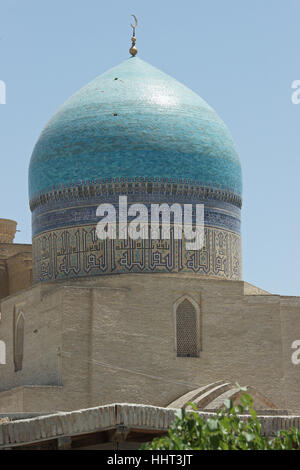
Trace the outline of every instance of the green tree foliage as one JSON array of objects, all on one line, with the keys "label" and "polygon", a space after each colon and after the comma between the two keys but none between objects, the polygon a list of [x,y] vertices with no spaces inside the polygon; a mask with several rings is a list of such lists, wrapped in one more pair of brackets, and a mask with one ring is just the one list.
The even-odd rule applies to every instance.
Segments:
[{"label": "green tree foliage", "polygon": [[[156,438],[151,442],[142,446],[142,450],[261,450],[300,450],[300,431],[293,427],[287,431],[280,431],[274,438],[269,438],[261,434],[261,426],[256,413],[253,407],[253,400],[248,394],[244,393],[241,398],[239,405],[234,406],[231,400],[225,400],[223,408],[217,412],[215,416],[205,419],[198,414],[196,405],[190,403],[194,411],[178,410],[175,419],[172,423],[166,436],[160,438]],[[246,391],[242,387],[241,390]]]}]

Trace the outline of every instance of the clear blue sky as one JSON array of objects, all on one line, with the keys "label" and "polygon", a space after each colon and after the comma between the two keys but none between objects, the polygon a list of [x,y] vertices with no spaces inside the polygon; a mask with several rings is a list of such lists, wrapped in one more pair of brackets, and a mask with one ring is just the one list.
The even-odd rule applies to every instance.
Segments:
[{"label": "clear blue sky", "polygon": [[243,194],[243,278],[269,291],[286,295],[300,295],[300,220],[299,215],[300,131],[300,106],[291,103],[291,82],[300,78],[300,0],[150,0],[128,1],[70,0],[0,0],[0,79],[7,84],[7,105],[0,105],[0,154],[1,158],[0,217],[16,219],[19,223],[16,242],[31,242],[30,212],[28,205],[27,174],[30,156],[34,145],[44,125],[62,103],[72,94],[96,76],[128,57],[131,32],[129,25],[132,12],[138,17],[137,42],[140,57],[171,75],[201,95],[222,117],[232,132],[242,161],[244,189]]}]

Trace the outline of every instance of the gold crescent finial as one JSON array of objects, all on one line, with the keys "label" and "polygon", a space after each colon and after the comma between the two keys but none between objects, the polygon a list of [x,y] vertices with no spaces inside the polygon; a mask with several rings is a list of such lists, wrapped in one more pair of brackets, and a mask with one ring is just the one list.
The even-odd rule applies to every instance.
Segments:
[{"label": "gold crescent finial", "polygon": [[130,26],[134,29],[138,26],[138,22],[136,16],[132,14],[131,16],[133,17],[135,21],[135,25],[130,24],[132,25]]},{"label": "gold crescent finial", "polygon": [[135,34],[135,30],[138,25],[138,22],[136,16],[132,14],[131,16],[134,18],[135,24],[133,25],[132,23],[131,25],[133,32],[131,40],[132,41],[132,45],[129,51],[132,57],[134,57],[137,53],[138,51],[136,47],[135,48],[136,39]]}]

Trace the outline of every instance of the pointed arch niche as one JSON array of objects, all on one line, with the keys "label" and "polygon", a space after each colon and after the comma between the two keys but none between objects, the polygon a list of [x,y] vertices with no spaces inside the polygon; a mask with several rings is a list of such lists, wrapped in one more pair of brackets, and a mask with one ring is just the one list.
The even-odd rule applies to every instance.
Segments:
[{"label": "pointed arch niche", "polygon": [[175,349],[177,357],[199,357],[201,344],[200,327],[200,307],[198,303],[194,301],[195,300],[187,295],[182,297],[175,302],[173,311],[174,313],[175,337]]},{"label": "pointed arch niche", "polygon": [[15,311],[15,316],[14,339],[14,358],[15,372],[22,370],[23,363],[24,345],[24,334],[25,320],[23,311]]}]

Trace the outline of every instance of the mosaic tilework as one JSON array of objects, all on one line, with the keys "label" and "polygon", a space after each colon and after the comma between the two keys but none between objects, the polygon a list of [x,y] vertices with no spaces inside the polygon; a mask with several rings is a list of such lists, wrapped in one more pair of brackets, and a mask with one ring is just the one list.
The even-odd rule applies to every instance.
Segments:
[{"label": "mosaic tilework", "polygon": [[234,233],[209,227],[205,227],[205,237],[204,248],[199,251],[186,251],[184,241],[174,239],[174,233],[171,229],[171,240],[142,240],[138,241],[128,240],[109,240],[101,241],[97,239],[95,225],[82,226],[46,232],[33,238],[33,244],[34,282],[49,281],[107,274],[122,273],[150,273],[185,272],[216,276],[221,278],[237,280],[241,278],[241,243],[240,236]]},{"label": "mosaic tilework", "polygon": [[[109,184],[110,191],[100,186],[101,191],[95,192],[82,188],[82,195],[57,191],[46,200],[40,200],[33,211],[32,218],[34,261],[34,278],[36,282],[81,276],[131,272],[192,272],[200,274],[213,275],[231,279],[238,279],[241,275],[240,224],[240,205],[228,201],[227,193],[212,191],[193,191],[189,185],[183,185],[178,191],[178,184],[167,184],[164,192],[158,183],[157,192],[145,185],[137,188],[122,185],[118,188]],[[119,195],[127,195],[128,208],[132,203],[144,203],[148,208],[148,221],[152,220],[150,216],[152,203],[161,204],[166,203],[170,206],[174,203],[181,205],[182,209],[184,204],[193,204],[193,222],[195,222],[196,204],[204,204],[204,220],[207,241],[206,250],[200,253],[185,252],[180,241],[166,242],[142,242],[137,248],[135,243],[125,244],[120,240],[103,242],[95,239],[95,228],[100,219],[96,215],[97,206],[109,202],[115,206],[117,221]]]},{"label": "mosaic tilework", "polygon": [[[73,195],[69,200],[63,199],[49,200],[46,204],[42,204],[33,211],[32,216],[32,232],[34,236],[43,232],[64,227],[77,226],[94,223],[96,225],[99,219],[96,215],[97,207],[102,203],[108,202],[114,205],[118,218],[118,208],[119,194],[109,194],[105,193],[102,195],[96,195],[83,197],[79,200],[73,199]],[[122,193],[127,195],[128,205],[135,203],[144,203],[148,208],[148,220],[150,220],[151,204],[159,204],[166,203],[170,205],[174,203],[180,204],[183,212],[183,204],[192,204],[193,208],[193,217],[195,217],[196,204],[203,204],[205,209],[205,225],[217,227],[240,233],[240,208],[230,203],[221,200],[213,199],[217,196],[213,193],[208,195],[212,198],[199,197],[197,193],[194,198],[188,193],[177,194],[145,193],[138,192]]]},{"label": "mosaic tilework", "polygon": [[220,188],[240,196],[242,190],[240,161],[230,134],[224,123],[210,106],[195,93],[169,76],[136,57],[129,59],[100,76],[72,96],[51,119],[42,133],[34,149],[29,169],[29,189],[31,201],[61,185],[69,186],[88,181],[104,178],[154,178],[183,179],[200,182],[207,187]]},{"label": "mosaic tilework", "polygon": [[187,200],[218,200],[230,203],[241,209],[242,204],[242,200],[241,196],[229,190],[230,189],[212,185],[206,186],[204,182],[186,180],[171,178],[139,178],[110,178],[98,180],[89,180],[75,184],[65,185],[59,185],[45,193],[34,197],[30,202],[31,212],[46,204],[49,206],[55,205],[59,201],[63,204],[68,205],[69,201],[77,201],[90,199],[105,200],[110,199],[115,196],[127,194],[132,198],[139,199],[144,201],[154,199],[158,199],[167,197],[171,200],[175,201],[184,199]]},{"label": "mosaic tilework", "polygon": [[[33,224],[33,236],[58,227],[60,228],[69,227],[74,225],[78,226],[93,223],[96,225],[100,218],[96,216],[96,210],[99,205],[89,205],[89,206],[65,208],[60,211],[51,211],[40,216],[34,219]],[[241,225],[239,217],[215,207],[209,208],[211,207],[204,206],[204,213],[205,225],[221,228],[235,232],[239,234]],[[148,209],[148,220],[151,220],[151,207],[149,204],[145,204]],[[196,209],[194,205],[193,210],[193,221],[195,224],[195,211]],[[118,207],[116,207],[116,217],[119,217]],[[128,217],[128,223],[135,217]],[[181,204],[182,210],[183,214],[183,206]]]}]

